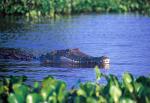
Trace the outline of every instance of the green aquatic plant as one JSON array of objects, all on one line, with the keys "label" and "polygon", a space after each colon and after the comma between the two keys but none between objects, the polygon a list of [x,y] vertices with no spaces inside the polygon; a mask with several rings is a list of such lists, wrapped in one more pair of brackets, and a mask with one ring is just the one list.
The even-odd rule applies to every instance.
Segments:
[{"label": "green aquatic plant", "polygon": [[[123,74],[122,79],[123,80],[118,80],[118,79],[115,75],[109,74],[111,75],[106,75],[100,72],[100,69],[97,67],[95,67],[96,78],[95,82],[91,82],[79,83],[79,87],[70,89],[67,89],[67,87],[66,83],[60,80],[58,80],[50,76],[47,76],[47,77],[43,79],[41,83],[37,82],[35,82],[33,86],[29,86],[24,83],[27,79],[25,76],[21,77],[11,76],[7,77],[3,77],[0,81],[0,102],[3,103],[7,103],[5,102],[12,103],[68,103],[66,102],[73,103],[82,103],[80,102],[87,103],[129,103],[127,102],[136,103],[149,103],[150,101],[150,78],[148,77],[141,76],[137,78],[134,78],[132,74],[128,73],[127,72]],[[98,82],[101,78],[105,78],[107,82],[106,84],[101,84]]]},{"label": "green aquatic plant", "polygon": [[82,13],[96,12],[101,13],[101,12],[110,13],[110,12],[117,13],[124,13],[128,12],[139,13],[145,15],[150,15],[150,4],[149,0],[0,0],[0,14],[8,15],[13,14],[25,14],[28,16],[37,18],[37,17],[41,16],[45,16],[54,17],[57,15],[73,14]]}]

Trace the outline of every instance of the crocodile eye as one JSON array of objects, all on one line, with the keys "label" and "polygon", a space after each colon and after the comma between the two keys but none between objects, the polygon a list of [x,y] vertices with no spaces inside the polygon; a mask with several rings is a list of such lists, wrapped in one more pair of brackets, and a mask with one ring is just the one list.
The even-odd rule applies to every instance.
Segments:
[{"label": "crocodile eye", "polygon": [[105,61],[106,63],[110,63],[108,62],[111,60],[107,59]]},{"label": "crocodile eye", "polygon": [[102,62],[108,64],[109,64],[110,60],[107,58],[108,59],[103,59]]}]

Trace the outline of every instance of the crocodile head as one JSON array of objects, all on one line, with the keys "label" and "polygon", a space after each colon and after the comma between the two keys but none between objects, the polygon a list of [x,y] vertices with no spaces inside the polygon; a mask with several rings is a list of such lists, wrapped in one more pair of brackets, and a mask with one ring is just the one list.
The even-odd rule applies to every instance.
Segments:
[{"label": "crocodile head", "polygon": [[105,69],[110,68],[110,59],[106,56],[102,56],[101,58],[101,62],[100,60],[101,67],[105,68],[107,68]]},{"label": "crocodile head", "polygon": [[104,56],[100,57],[102,58],[101,62],[102,60],[102,64],[109,64],[110,63],[110,59],[108,57]]}]

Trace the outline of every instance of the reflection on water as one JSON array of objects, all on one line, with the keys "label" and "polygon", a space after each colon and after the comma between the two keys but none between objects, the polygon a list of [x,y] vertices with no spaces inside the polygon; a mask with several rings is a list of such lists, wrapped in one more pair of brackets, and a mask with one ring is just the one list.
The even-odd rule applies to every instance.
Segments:
[{"label": "reflection on water", "polygon": [[[70,17],[66,17],[56,20],[47,19],[43,19],[35,23],[28,21],[22,17],[0,17],[0,47],[8,47],[19,48],[32,51],[36,55],[40,55],[41,53],[45,53],[56,49],[79,48],[84,52],[90,55],[94,56],[98,56],[107,55],[111,60],[111,65],[109,70],[102,70],[102,72],[110,74],[115,74],[120,77],[125,71],[132,72],[134,76],[143,75],[148,76],[150,73],[149,66],[150,68],[150,43],[150,18],[141,16],[131,15],[98,15],[83,15]],[[72,85],[79,79],[82,81],[93,81],[95,78],[95,74],[93,69],[89,68],[58,68],[46,67],[42,66],[37,63],[30,63],[33,65],[7,65],[4,67],[1,66],[0,75],[26,75],[30,77],[30,81],[40,80],[47,75],[51,75],[59,79],[64,79],[67,83]]]}]

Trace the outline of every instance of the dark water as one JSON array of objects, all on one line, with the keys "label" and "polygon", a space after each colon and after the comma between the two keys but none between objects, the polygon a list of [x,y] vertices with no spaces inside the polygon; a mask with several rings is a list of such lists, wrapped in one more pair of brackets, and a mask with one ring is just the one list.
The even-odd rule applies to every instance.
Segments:
[{"label": "dark water", "polygon": [[[109,70],[100,70],[107,74],[114,74],[120,77],[123,73],[127,71],[133,74],[135,77],[141,75],[150,76],[150,18],[148,17],[133,15],[127,14],[129,15],[115,15],[111,14],[111,15],[105,14],[107,15],[84,15],[69,17],[64,17],[60,19],[53,20],[47,19],[42,19],[39,21],[29,21],[22,17],[0,17],[0,47],[7,47],[20,48],[25,50],[34,51],[34,55],[39,55],[48,51],[57,49],[76,48],[80,48],[84,52],[90,55],[95,56],[99,56],[106,55],[110,57],[111,61],[111,65]],[[20,63],[16,65],[6,66],[0,66],[0,76],[13,75],[25,75],[29,77],[30,83],[37,80],[40,81],[44,76],[51,75],[59,79],[65,80],[70,86],[74,85],[79,79],[82,81],[94,81],[95,77],[94,68],[57,68],[40,66],[37,62],[32,62],[28,63],[22,62],[18,62]]]}]

